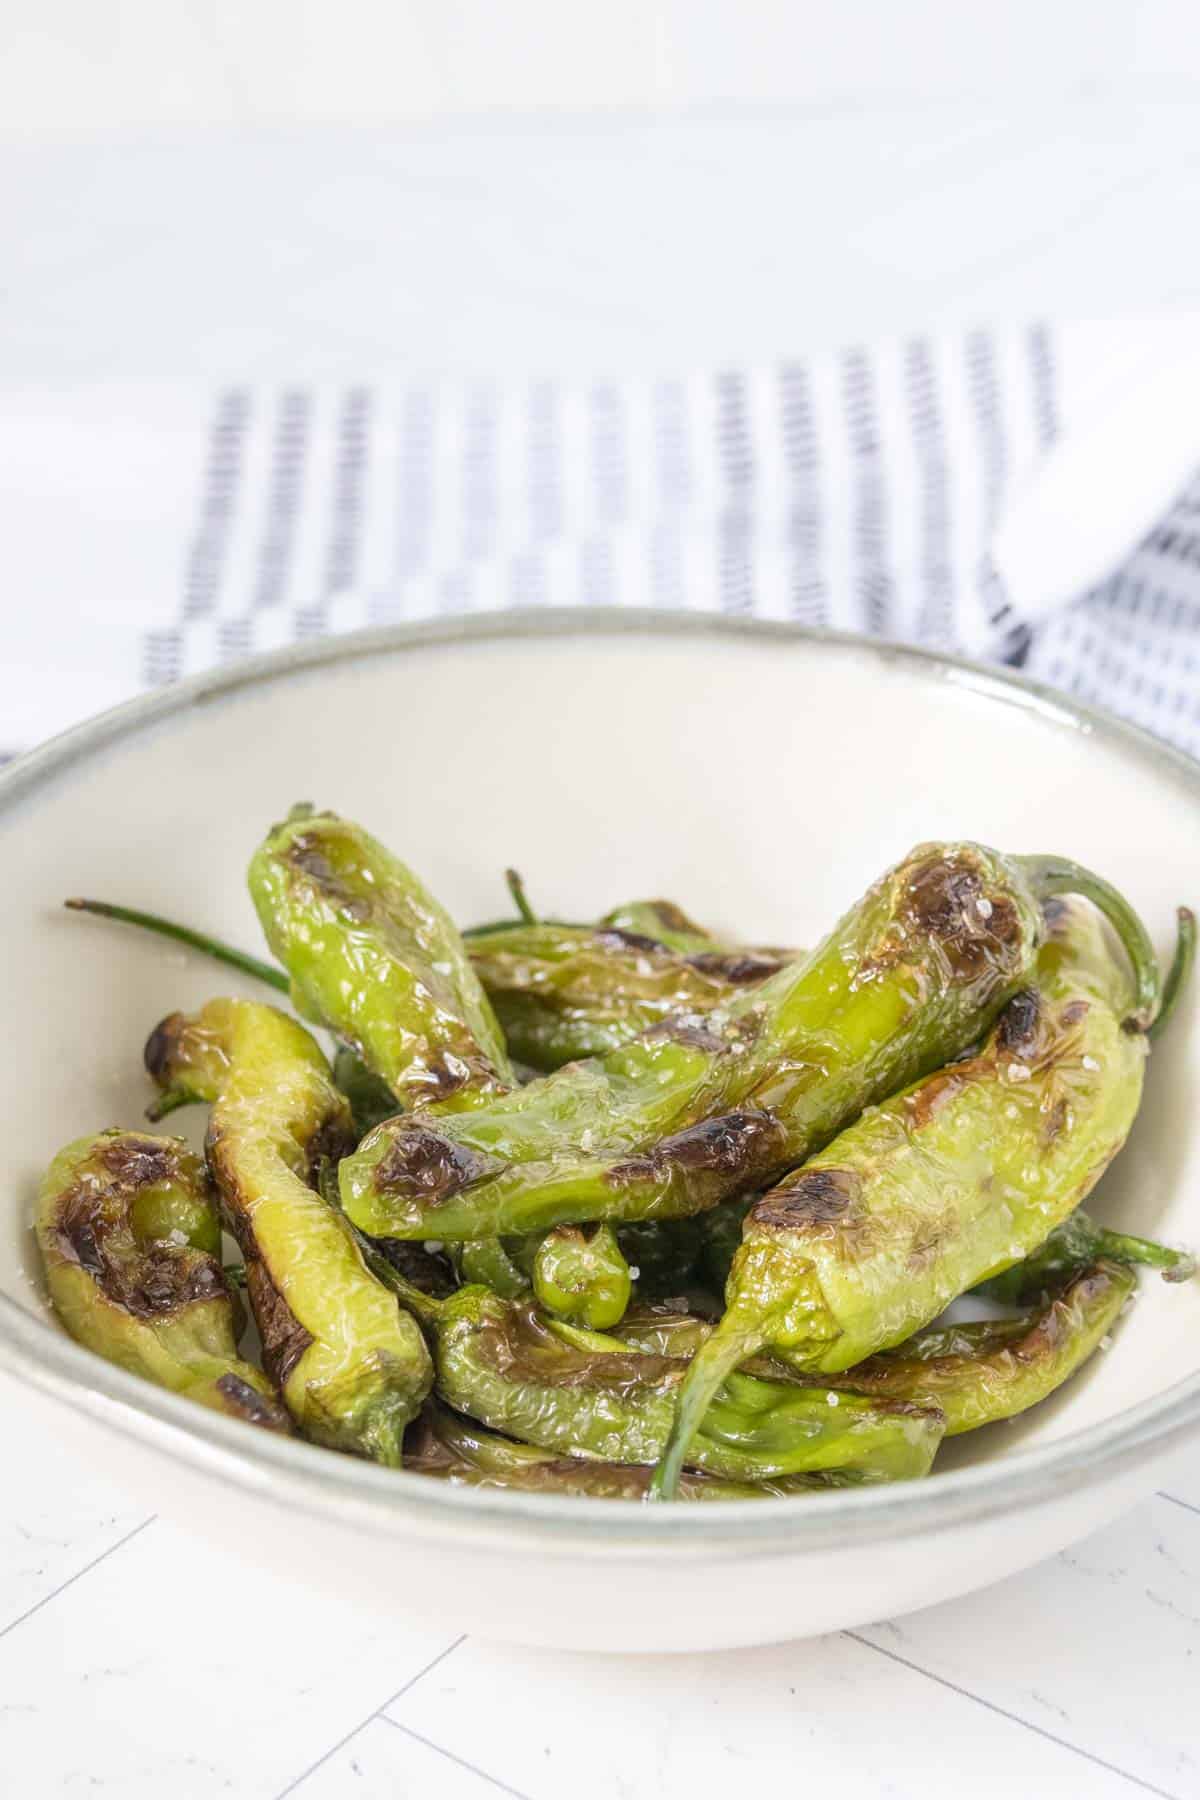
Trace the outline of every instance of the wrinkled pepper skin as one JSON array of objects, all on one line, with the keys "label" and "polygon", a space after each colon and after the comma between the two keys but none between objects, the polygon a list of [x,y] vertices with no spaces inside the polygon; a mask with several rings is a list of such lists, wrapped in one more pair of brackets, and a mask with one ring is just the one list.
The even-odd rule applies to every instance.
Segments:
[{"label": "wrinkled pepper skin", "polygon": [[1024,1317],[924,1329],[894,1350],[881,1353],[834,1379],[832,1384],[857,1393],[909,1401],[943,1411],[948,1437],[1018,1415],[1048,1397],[1083,1365],[1110,1332],[1136,1286],[1136,1275],[1129,1266],[1099,1260],[1073,1277],[1064,1290]]},{"label": "wrinkled pepper skin", "polygon": [[[513,1057],[537,1071],[550,1072],[578,1059],[605,1055],[673,1014],[705,1015],[778,972],[785,958],[756,950],[722,949],[697,930],[668,932],[674,944],[641,930],[605,922],[595,928],[544,924],[515,926],[473,936],[468,943],[472,962],[494,1008]],[[665,904],[646,902],[617,915],[639,917],[647,927],[655,908]]]},{"label": "wrinkled pepper skin", "polygon": [[[1019,1414],[1048,1396],[1082,1366],[1113,1327],[1136,1286],[1136,1275],[1130,1266],[1099,1260],[1071,1270],[1056,1292],[1040,1296],[1040,1304],[1019,1317],[925,1328],[893,1350],[882,1352],[839,1375],[826,1378],[831,1389],[907,1401],[943,1412],[948,1437]],[[712,1321],[665,1307],[633,1307],[612,1333],[629,1347],[646,1353],[689,1358],[713,1335]],[[745,1372],[785,1379],[791,1371],[785,1353],[758,1355],[741,1365]],[[556,1325],[554,1330],[581,1348],[589,1348],[589,1334]]]},{"label": "wrinkled pepper skin", "polygon": [[[645,1501],[651,1468],[558,1455],[490,1432],[432,1401],[412,1428],[406,1441],[405,1466],[407,1470],[458,1485],[579,1497]],[[829,1485],[822,1478],[801,1476],[752,1484],[733,1482],[688,1471],[681,1480],[680,1499],[703,1502],[782,1497]]]},{"label": "wrinkled pepper skin", "polygon": [[1152,1267],[1159,1270],[1165,1282],[1181,1283],[1194,1277],[1197,1263],[1191,1253],[1099,1226],[1080,1208],[1052,1231],[1042,1244],[1028,1257],[979,1285],[974,1291],[1006,1304],[1024,1305],[1058,1289],[1094,1261]]},{"label": "wrinkled pepper skin", "polygon": [[[603,1354],[580,1350],[556,1336],[528,1304],[504,1301],[484,1287],[464,1287],[440,1306],[434,1324],[438,1392],[449,1405],[492,1428],[558,1455],[583,1455],[617,1463],[652,1464],[667,1440],[677,1390],[689,1367],[685,1361],[630,1352],[617,1341]],[[943,1430],[941,1414],[900,1403],[873,1401],[733,1374],[718,1393],[689,1452],[689,1463],[706,1472],[738,1481],[760,1481],[788,1475],[824,1473],[846,1480],[881,1481],[926,1475]]]},{"label": "wrinkled pepper skin", "polygon": [[206,1144],[208,1162],[245,1261],[248,1294],[262,1340],[264,1362],[304,1434],[316,1442],[394,1466],[400,1464],[403,1432],[432,1386],[432,1365],[419,1327],[366,1267],[352,1230],[314,1189],[320,1165],[354,1142],[349,1108],[313,1038],[302,1027],[270,1006],[239,1000],[214,1000],[193,1017],[172,1014],[153,1032],[146,1046],[145,1066],[164,1092],[164,1107],[195,1099],[212,1104]]},{"label": "wrinkled pepper skin", "polygon": [[1027,1255],[1080,1203],[1122,1147],[1139,1107],[1147,1048],[1145,1033],[1124,1028],[1133,996],[1128,967],[1090,903],[1074,897],[1050,902],[1048,937],[1037,962],[1037,984],[1011,1000],[980,1053],[934,1074],[862,1117],[824,1150],[751,1206],[730,1275],[722,1324],[693,1362],[670,1450],[652,1491],[666,1498],[690,1431],[714,1382],[765,1345],[805,1370],[837,1373],[912,1336],[961,1292]]},{"label": "wrinkled pepper skin", "polygon": [[536,1250],[533,1267],[533,1292],[543,1310],[601,1332],[619,1323],[629,1303],[632,1287],[630,1269],[611,1226],[601,1225],[591,1229],[564,1225],[547,1234]]},{"label": "wrinkled pepper skin", "polygon": [[299,807],[271,831],[252,859],[248,874],[250,893],[271,950],[290,975],[296,1009],[349,1045],[407,1108],[432,1103],[471,1105],[512,1085],[513,1076],[503,1037],[452,919],[411,871],[359,826],[330,813]]},{"label": "wrinkled pepper skin", "polygon": [[557,1223],[683,1217],[779,1177],[869,1104],[967,1047],[1028,976],[1042,930],[1033,888],[1018,863],[977,845],[923,845],[873,887],[817,950],[702,1020],[670,1019],[604,1058],[568,1067],[460,1117],[417,1115],[381,1124],[341,1166],[342,1205],[357,1225],[373,1235],[454,1239],[551,1229]]},{"label": "wrinkled pepper skin", "polygon": [[262,1373],[237,1355],[234,1304],[221,1267],[219,1217],[205,1164],[179,1139],[111,1129],[70,1143],[53,1159],[41,1186],[35,1214],[35,1229],[52,1305],[69,1334],[89,1349],[133,1373],[228,1416],[286,1433],[291,1429],[287,1414]]}]

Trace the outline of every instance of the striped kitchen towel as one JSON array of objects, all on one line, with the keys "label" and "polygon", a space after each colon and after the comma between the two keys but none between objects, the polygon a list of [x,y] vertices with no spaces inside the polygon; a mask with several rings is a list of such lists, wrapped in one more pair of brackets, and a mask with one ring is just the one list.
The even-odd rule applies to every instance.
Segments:
[{"label": "striped kitchen towel", "polygon": [[997,582],[989,554],[996,522],[1082,415],[1095,385],[1144,340],[1144,327],[1040,325],[902,340],[794,360],[776,368],[733,367],[656,379],[430,380],[273,389],[234,384],[215,394],[188,386],[10,391],[0,409],[0,521],[10,581],[0,685],[0,752],[14,754],[69,723],[146,687],[309,636],[440,614],[578,604],[699,609],[829,626],[999,658],[1123,714],[1200,754],[1200,476],[1173,499],[1113,576],[1043,616]]}]

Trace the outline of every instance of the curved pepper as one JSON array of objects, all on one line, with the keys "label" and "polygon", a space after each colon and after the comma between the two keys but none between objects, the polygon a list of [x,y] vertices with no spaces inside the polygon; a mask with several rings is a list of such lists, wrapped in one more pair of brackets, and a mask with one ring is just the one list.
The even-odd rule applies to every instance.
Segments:
[{"label": "curved pepper", "polygon": [[205,1164],[179,1139],[111,1129],[70,1143],[54,1158],[41,1185],[34,1222],[52,1305],[71,1336],[111,1362],[226,1415],[282,1432],[290,1431],[289,1418],[262,1373],[237,1355],[234,1304],[220,1264],[220,1224]]},{"label": "curved pepper", "polygon": [[301,1026],[271,1007],[247,1001],[215,999],[193,1017],[171,1014],[152,1033],[145,1050],[146,1067],[163,1091],[158,1113],[192,1100],[212,1103],[206,1155],[245,1261],[248,1294],[262,1340],[264,1362],[303,1432],[317,1442],[398,1466],[403,1432],[430,1389],[433,1369],[419,1327],[366,1267],[352,1231],[313,1189],[322,1159],[335,1157],[353,1141],[350,1114],[316,1043]]},{"label": "curved pepper", "polygon": [[[341,1192],[346,1214],[371,1234],[452,1239],[547,1229],[558,1223],[676,1217],[704,1210],[793,1166],[868,1104],[969,1045],[1029,974],[1042,926],[1033,884],[1020,864],[976,845],[921,846],[870,891],[816,951],[701,1021],[676,1016],[600,1060],[575,1064],[461,1117],[419,1114],[381,1124],[341,1166]],[[1035,884],[1052,886],[1062,872],[1035,861]],[[1152,955],[1138,926],[1130,935],[1141,962]]]},{"label": "curved pepper", "polygon": [[[843,1373],[825,1378],[831,1389],[907,1401],[943,1412],[948,1437],[1027,1411],[1064,1383],[1092,1355],[1115,1323],[1137,1285],[1132,1267],[1099,1259],[1070,1271],[1069,1278],[1020,1317],[930,1327],[918,1332],[895,1349],[879,1353]],[[652,1354],[691,1358],[713,1334],[713,1324],[704,1318],[663,1307],[632,1308],[611,1334],[632,1349]],[[753,1357],[742,1365],[744,1372],[785,1378],[792,1373],[786,1351]],[[592,1335],[555,1323],[554,1331],[583,1350],[592,1346]]]},{"label": "curved pepper", "polygon": [[833,1385],[855,1393],[905,1400],[942,1410],[948,1437],[1017,1415],[1040,1402],[1072,1376],[1103,1342],[1136,1287],[1136,1276],[1129,1266],[1098,1260],[1076,1274],[1062,1291],[1022,1317],[930,1328],[920,1331],[896,1349],[880,1353],[833,1379]]},{"label": "curved pepper", "polygon": [[254,853],[248,873],[250,893],[271,950],[288,971],[296,1008],[346,1042],[407,1107],[435,1102],[471,1105],[512,1085],[513,1075],[501,1032],[452,919],[411,871],[360,827],[331,814],[297,806]]},{"label": "curved pepper", "polygon": [[722,1323],[692,1363],[670,1445],[654,1484],[655,1497],[669,1496],[693,1429],[725,1373],[765,1345],[785,1353],[798,1367],[835,1373],[909,1337],[967,1288],[1025,1256],[1085,1197],[1125,1141],[1140,1102],[1147,1044],[1144,1032],[1126,1029],[1132,995],[1129,968],[1114,953],[1098,912],[1076,897],[1047,907],[1049,935],[1037,962],[1037,985],[1011,1000],[980,1054],[931,1075],[863,1118],[750,1208],[730,1274]]},{"label": "curved pepper", "polygon": [[[460,1485],[606,1499],[645,1500],[651,1468],[561,1455],[497,1435],[431,1401],[406,1439],[405,1469]],[[704,1502],[782,1497],[830,1485],[820,1477],[798,1476],[754,1483],[739,1483],[688,1471],[681,1479],[680,1499]]]},{"label": "curved pepper", "polygon": [[[528,1304],[504,1301],[484,1287],[464,1287],[439,1306],[433,1325],[439,1394],[452,1406],[495,1429],[557,1454],[594,1456],[607,1461],[638,1464],[653,1463],[667,1440],[676,1394],[689,1366],[686,1361],[631,1352],[616,1340],[605,1352],[581,1350],[559,1338]],[[845,1480],[875,1481],[913,1478],[927,1473],[942,1432],[942,1416],[935,1411],[732,1373],[712,1402],[687,1458],[698,1469],[735,1480],[752,1481],[802,1473],[823,1473]]]}]

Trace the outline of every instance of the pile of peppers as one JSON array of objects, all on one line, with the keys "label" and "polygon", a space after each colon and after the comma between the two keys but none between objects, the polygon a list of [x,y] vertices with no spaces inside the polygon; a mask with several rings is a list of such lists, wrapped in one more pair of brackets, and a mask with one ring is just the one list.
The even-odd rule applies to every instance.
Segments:
[{"label": "pile of peppers", "polygon": [[[356,823],[300,805],[269,830],[249,861],[248,885],[273,961],[260,960],[183,924],[103,901],[66,904],[175,938],[278,991],[274,1000],[222,996],[154,1024],[143,1051],[157,1122],[185,1104],[208,1108],[203,1157],[176,1137],[112,1128],[60,1150],[43,1179],[34,1219],[50,1300],[67,1331],[97,1354],[233,1419],[445,1481],[495,1488],[650,1501],[764,1498],[927,1476],[943,1438],[1009,1419],[1046,1399],[1108,1342],[1135,1294],[1139,1264],[1180,1282],[1195,1272],[1186,1252],[1102,1228],[1081,1207],[1130,1133],[1151,1047],[1184,987],[1194,951],[1194,916],[1181,907],[1175,958],[1164,981],[1141,920],[1104,879],[1062,858],[1014,856],[968,842],[922,844],[879,878],[811,951],[721,941],[667,900],[631,902],[589,924],[539,918],[510,871],[514,917],[462,931],[414,872]],[[255,1325],[256,1355],[243,1353],[244,1295]]]}]

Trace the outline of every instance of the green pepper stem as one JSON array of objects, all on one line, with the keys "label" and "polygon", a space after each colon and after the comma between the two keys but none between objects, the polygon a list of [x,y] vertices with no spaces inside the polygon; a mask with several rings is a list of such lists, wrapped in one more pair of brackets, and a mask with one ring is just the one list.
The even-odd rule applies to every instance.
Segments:
[{"label": "green pepper stem", "polygon": [[1196,1258],[1188,1252],[1176,1250],[1148,1239],[1100,1228],[1097,1232],[1095,1248],[1097,1256],[1124,1264],[1134,1264],[1160,1269],[1166,1281],[1181,1282],[1191,1279],[1196,1271]]},{"label": "green pepper stem", "polygon": [[678,1486],[687,1452],[721,1383],[748,1357],[761,1347],[763,1340],[761,1333],[743,1328],[726,1331],[719,1327],[692,1359],[681,1390],[671,1431],[650,1483],[647,1497],[651,1502],[673,1501],[678,1497]]},{"label": "green pepper stem", "polygon": [[1135,1009],[1125,1022],[1127,1030],[1146,1031],[1159,1012],[1161,980],[1157,959],[1144,925],[1134,909],[1120,892],[1101,877],[1071,860],[1053,856],[1026,856],[1018,859],[1028,876],[1039,900],[1043,901],[1060,894],[1079,894],[1093,902],[1109,921],[1124,947],[1133,970],[1135,985]]},{"label": "green pepper stem", "polygon": [[288,977],[280,970],[211,936],[156,915],[120,905],[76,897],[63,901],[66,908],[130,924],[187,946],[254,977],[285,993],[289,991]]},{"label": "green pepper stem", "polygon": [[518,914],[523,923],[536,926],[540,922],[529,903],[522,878],[517,870],[508,867],[505,872],[505,882]]},{"label": "green pepper stem", "polygon": [[1156,1016],[1147,1030],[1152,1041],[1158,1038],[1171,1017],[1188,982],[1195,958],[1196,942],[1196,917],[1191,909],[1182,906],[1177,909],[1177,942],[1173,959],[1163,985],[1161,1002]]}]

